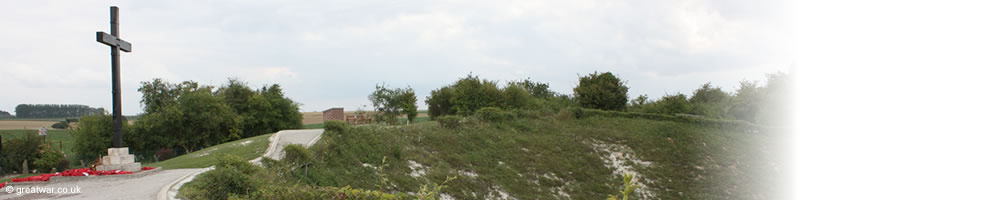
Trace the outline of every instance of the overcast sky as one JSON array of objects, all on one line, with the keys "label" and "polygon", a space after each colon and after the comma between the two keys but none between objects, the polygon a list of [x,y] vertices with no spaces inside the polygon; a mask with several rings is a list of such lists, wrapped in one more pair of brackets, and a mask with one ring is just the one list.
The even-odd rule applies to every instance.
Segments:
[{"label": "overcast sky", "polygon": [[423,102],[430,91],[451,83],[468,74],[503,82],[528,78],[549,83],[557,93],[571,94],[579,76],[598,71],[615,73],[628,82],[630,98],[644,93],[654,97],[680,92],[688,95],[701,84],[710,82],[732,92],[740,80],[763,80],[766,73],[789,72],[795,65],[789,45],[792,39],[785,1],[689,0],[622,1],[578,0],[564,1],[221,1],[3,1],[0,5],[0,91],[0,110],[12,112],[16,104],[80,104],[111,109],[109,48],[95,41],[95,31],[109,31],[109,5],[120,6],[121,37],[133,44],[133,51],[122,56],[123,113],[129,115],[141,113],[140,94],[136,91],[142,81],[163,78],[172,83],[193,80],[203,84],[219,85],[234,76],[256,87],[272,83],[280,84],[288,97],[302,104],[301,111],[320,111],[330,107],[344,107],[349,111],[370,103],[366,98],[377,83],[384,82],[393,87],[411,86],[417,93],[420,109],[427,109]]}]

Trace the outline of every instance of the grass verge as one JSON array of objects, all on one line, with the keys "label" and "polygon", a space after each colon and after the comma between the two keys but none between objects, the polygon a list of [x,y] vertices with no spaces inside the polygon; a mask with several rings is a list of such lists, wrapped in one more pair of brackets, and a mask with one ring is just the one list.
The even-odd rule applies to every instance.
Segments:
[{"label": "grass verge", "polygon": [[217,156],[225,154],[233,155],[244,159],[249,160],[259,157],[266,151],[269,145],[268,138],[274,133],[271,133],[220,144],[197,151],[156,163],[143,164],[143,166],[156,167],[162,167],[166,169],[193,168],[202,168],[210,166],[215,163]]}]

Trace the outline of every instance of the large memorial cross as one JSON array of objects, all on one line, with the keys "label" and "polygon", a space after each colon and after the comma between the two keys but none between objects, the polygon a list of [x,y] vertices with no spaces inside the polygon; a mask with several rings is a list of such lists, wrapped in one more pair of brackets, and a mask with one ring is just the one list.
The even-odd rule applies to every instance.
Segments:
[{"label": "large memorial cross", "polygon": [[112,6],[110,10],[111,18],[111,34],[103,32],[97,32],[97,41],[110,46],[111,52],[112,76],[113,110],[113,125],[112,129],[113,139],[113,147],[118,148],[123,147],[122,143],[121,128],[122,124],[121,107],[121,89],[120,66],[120,58],[119,51],[131,52],[131,43],[130,43],[119,38],[118,7]]}]

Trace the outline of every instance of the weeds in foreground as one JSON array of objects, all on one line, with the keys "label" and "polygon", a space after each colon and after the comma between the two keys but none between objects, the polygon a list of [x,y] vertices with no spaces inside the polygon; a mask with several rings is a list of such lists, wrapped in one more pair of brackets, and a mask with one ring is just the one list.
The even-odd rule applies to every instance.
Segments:
[{"label": "weeds in foreground", "polygon": [[421,185],[421,189],[417,195],[417,199],[422,200],[437,200],[440,198],[441,190],[447,187],[446,184],[451,181],[456,179],[456,176],[449,176],[445,181],[440,184],[433,183],[429,184]]},{"label": "weeds in foreground", "polygon": [[640,186],[634,183],[639,181],[636,177],[635,182],[633,182],[633,174],[627,173],[623,175],[624,183],[623,181],[623,186],[624,186],[621,192],[622,198],[620,199],[615,195],[609,195],[607,199],[608,200],[627,200],[629,199],[629,195],[637,189]]},{"label": "weeds in foreground", "polygon": [[388,166],[386,162],[386,156],[383,156],[383,157],[379,166],[375,167],[375,172],[379,180],[379,184],[376,186],[384,190],[389,190],[389,186],[388,181],[390,180],[386,177],[385,172],[385,168],[389,167]]}]

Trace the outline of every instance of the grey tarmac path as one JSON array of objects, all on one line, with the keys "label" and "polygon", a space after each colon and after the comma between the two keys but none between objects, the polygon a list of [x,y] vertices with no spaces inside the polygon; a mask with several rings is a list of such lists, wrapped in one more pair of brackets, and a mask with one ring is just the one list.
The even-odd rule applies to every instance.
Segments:
[{"label": "grey tarmac path", "polygon": [[[277,160],[283,158],[283,146],[290,144],[300,144],[308,147],[316,143],[322,135],[324,129],[304,129],[300,130],[284,130],[274,134],[269,139],[270,143],[268,148],[262,156],[248,162],[260,165],[260,160],[264,157],[266,157]],[[155,199],[159,200],[175,200],[180,187],[189,182],[199,174],[214,168],[214,165],[213,167],[198,169],[198,170],[179,178],[173,183],[164,187]]]},{"label": "grey tarmac path", "polygon": [[[161,188],[173,182],[178,178],[199,170],[200,169],[174,169],[172,170],[160,170],[144,176],[136,178],[129,178],[125,177],[119,178],[103,177],[93,180],[85,180],[66,181],[48,184],[42,184],[20,185],[8,186],[0,189],[0,199],[72,199],[104,199],[113,200],[156,199],[157,194]],[[63,193],[59,194],[51,193],[16,194],[18,189],[24,190],[31,187],[44,188],[52,188],[53,191],[63,188],[67,192],[78,189],[79,193]]]},{"label": "grey tarmac path", "polygon": [[[163,199],[172,199],[177,189],[199,173],[206,171],[206,168],[196,168],[194,169],[183,169],[161,170],[141,177],[133,178],[122,177],[118,178],[102,177],[102,179],[65,181],[56,183],[8,186],[0,189],[0,199],[13,199],[17,200],[38,199],[100,199],[105,200]],[[271,138],[269,148],[262,157],[268,157],[274,159],[281,159],[283,147],[288,144],[300,144],[306,146],[312,146],[322,135],[323,129],[308,129],[306,130],[288,130],[280,131]],[[78,189],[79,193],[47,193],[17,194],[18,189],[24,190],[31,187],[51,188],[56,191],[60,188],[69,191]]]}]

